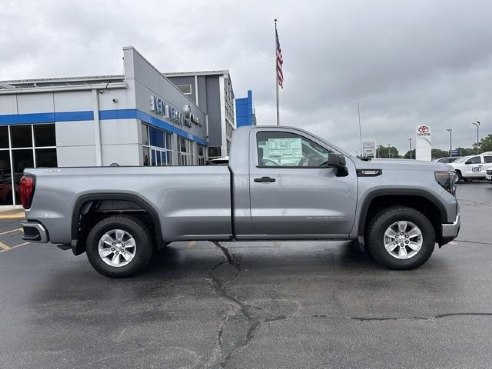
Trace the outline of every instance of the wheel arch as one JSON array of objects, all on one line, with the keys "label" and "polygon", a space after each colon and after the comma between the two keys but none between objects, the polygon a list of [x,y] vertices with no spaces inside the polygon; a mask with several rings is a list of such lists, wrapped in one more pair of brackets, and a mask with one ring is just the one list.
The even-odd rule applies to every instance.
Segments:
[{"label": "wheel arch", "polygon": [[414,209],[424,214],[432,223],[435,233],[436,240],[440,245],[442,241],[442,223],[446,223],[446,211],[444,207],[440,202],[437,197],[430,193],[422,190],[397,190],[388,189],[386,190],[377,190],[369,194],[362,205],[358,225],[358,233],[359,239],[365,237],[367,227],[370,221],[371,217],[381,210],[388,207],[395,206],[406,206]]},{"label": "wheel arch", "polygon": [[[159,215],[155,208],[149,202],[137,195],[126,193],[92,193],[82,195],[76,200],[73,209],[71,225],[71,230],[72,250],[75,255],[82,254],[85,250],[85,244],[84,229],[80,230],[80,224],[85,216],[93,211],[93,207],[111,203],[112,207],[102,212],[110,215],[115,214],[126,214],[145,213],[152,225],[151,231],[157,246],[164,244],[161,225]],[[123,202],[131,207],[130,208],[121,206]]]}]

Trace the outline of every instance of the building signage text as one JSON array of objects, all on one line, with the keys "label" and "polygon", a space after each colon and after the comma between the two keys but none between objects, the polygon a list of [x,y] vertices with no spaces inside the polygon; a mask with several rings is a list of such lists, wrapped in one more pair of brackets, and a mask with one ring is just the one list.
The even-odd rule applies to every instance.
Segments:
[{"label": "building signage text", "polygon": [[[176,108],[172,105],[167,103],[159,97],[152,95],[150,99],[150,110],[157,114],[157,115],[161,115],[165,118],[178,125],[186,125],[187,127],[191,127],[193,123],[201,126],[201,122],[199,117],[192,113],[186,114]],[[189,117],[188,119],[187,114]]]}]

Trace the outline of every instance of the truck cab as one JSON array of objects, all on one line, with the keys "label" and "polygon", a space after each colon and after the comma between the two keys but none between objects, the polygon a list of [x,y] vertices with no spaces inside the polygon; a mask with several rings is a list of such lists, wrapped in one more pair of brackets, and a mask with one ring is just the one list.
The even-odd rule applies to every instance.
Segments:
[{"label": "truck cab", "polygon": [[[245,130],[236,130],[233,142],[230,168],[234,185],[234,202],[235,238],[240,239],[312,239],[348,238],[354,223],[357,200],[357,177],[354,163],[350,156],[339,149],[328,145],[307,132],[283,127],[262,127],[257,129]],[[239,151],[250,155],[236,155]]]}]

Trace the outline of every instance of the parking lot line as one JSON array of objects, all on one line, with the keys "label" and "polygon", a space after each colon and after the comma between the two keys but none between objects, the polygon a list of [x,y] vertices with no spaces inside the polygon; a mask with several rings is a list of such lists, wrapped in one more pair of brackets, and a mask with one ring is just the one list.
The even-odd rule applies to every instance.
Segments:
[{"label": "parking lot line", "polygon": [[32,243],[30,242],[26,242],[10,247],[10,250],[23,246],[30,244]]},{"label": "parking lot line", "polygon": [[22,228],[19,228],[15,229],[7,231],[0,233],[0,236],[3,235],[13,232],[20,231],[22,231]]},{"label": "parking lot line", "polygon": [[26,242],[10,247],[0,242],[0,248],[2,248],[2,250],[0,250],[0,253],[2,253],[13,250],[13,249],[28,245],[29,244],[31,244],[31,242]]}]

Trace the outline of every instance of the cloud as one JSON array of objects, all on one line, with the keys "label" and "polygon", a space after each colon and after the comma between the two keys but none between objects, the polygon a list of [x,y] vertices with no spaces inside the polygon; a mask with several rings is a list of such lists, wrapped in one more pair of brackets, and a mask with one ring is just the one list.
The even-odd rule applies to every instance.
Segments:
[{"label": "cloud", "polygon": [[485,1],[452,2],[440,0],[428,1],[311,1],[307,2],[279,1],[159,1],[88,0],[84,1],[6,1],[0,14],[0,80],[49,77],[114,74],[122,74],[122,46],[133,45],[152,63],[163,72],[230,69],[236,96],[245,96],[248,89],[252,89],[259,124],[275,124],[275,100],[273,19],[278,17],[279,35],[284,57],[285,88],[281,92],[281,123],[307,128],[353,153],[360,147],[357,108],[360,102],[363,136],[384,144],[390,143],[405,152],[418,123],[428,123],[432,126],[434,147],[447,149],[449,144],[448,128],[453,128],[453,143],[469,147],[477,138],[471,122],[482,121],[481,136],[492,133],[492,114],[490,106],[492,67],[491,33],[492,3]]}]

